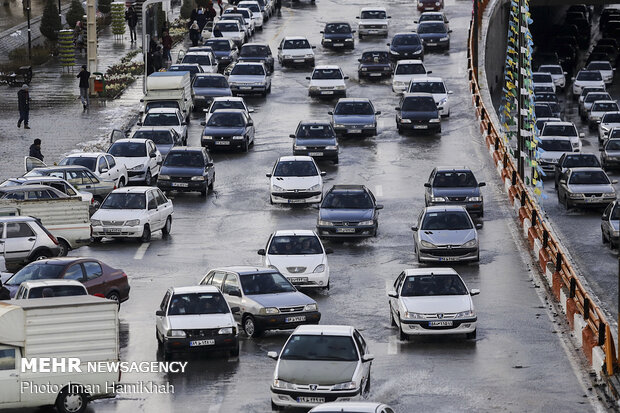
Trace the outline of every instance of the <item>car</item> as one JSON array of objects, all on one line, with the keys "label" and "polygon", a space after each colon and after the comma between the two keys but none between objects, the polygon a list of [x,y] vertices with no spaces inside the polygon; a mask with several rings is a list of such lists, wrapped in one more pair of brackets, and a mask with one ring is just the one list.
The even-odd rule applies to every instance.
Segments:
[{"label": "car", "polygon": [[400,94],[405,93],[407,90],[411,81],[423,79],[427,78],[432,71],[426,69],[423,62],[420,60],[402,60],[397,62],[394,72],[392,87],[393,92]]},{"label": "car", "polygon": [[97,295],[121,303],[129,299],[130,287],[127,275],[123,270],[112,267],[94,258],[74,257],[57,257],[38,260],[30,263],[10,277],[3,285],[9,290],[11,297],[15,296],[21,284],[27,281],[37,281],[45,279],[52,279],[75,280],[81,282],[86,288],[90,295]]},{"label": "car", "polygon": [[268,44],[264,43],[245,43],[241,48],[239,55],[239,62],[254,62],[263,63],[270,73],[274,73],[274,60],[271,49]]},{"label": "car", "polygon": [[553,87],[548,85],[542,86],[538,85],[533,87],[533,91],[534,95],[546,93],[555,93],[554,89]]},{"label": "car", "polygon": [[299,291],[281,274],[276,269],[245,266],[215,268],[208,272],[200,281],[199,285],[213,285],[219,288],[231,307],[240,307],[241,311],[235,314],[235,319],[243,328],[248,337],[255,338],[268,330],[289,330],[305,324],[318,324],[321,317],[316,301]]},{"label": "car", "polygon": [[315,121],[303,121],[299,122],[295,134],[288,135],[293,139],[293,154],[296,156],[310,156],[315,159],[326,160],[331,160],[334,164],[338,164],[339,160],[339,146],[336,134],[330,122],[317,120]]},{"label": "car", "polygon": [[562,154],[555,165],[554,174],[554,186],[557,191],[560,178],[564,172],[570,168],[583,167],[595,167],[600,168],[601,164],[597,156],[589,153],[574,153],[568,152]]},{"label": "car", "polygon": [[404,341],[408,340],[410,336],[419,335],[465,334],[467,339],[475,339],[477,335],[477,317],[471,297],[481,293],[478,289],[468,289],[460,275],[453,268],[421,268],[417,269],[405,269],[396,279],[393,285],[394,289],[388,292],[388,299],[390,310],[391,325],[399,329],[399,338]]},{"label": "car", "polygon": [[323,185],[323,181],[322,177],[326,173],[320,171],[313,158],[309,156],[282,156],[275,162],[271,173],[265,174],[270,180],[270,204],[276,204],[320,203],[322,199]]},{"label": "car", "polygon": [[283,66],[289,66],[298,65],[314,67],[315,63],[315,55],[314,50],[317,46],[311,46],[307,38],[302,36],[287,36],[283,38],[278,47],[278,62]]},{"label": "car", "polygon": [[211,150],[218,148],[234,148],[242,150],[244,152],[248,152],[250,146],[254,145],[255,131],[253,120],[241,109],[221,109],[210,115],[207,122],[204,122],[204,128],[201,140],[201,145]]},{"label": "car", "polygon": [[422,40],[425,49],[431,50],[432,49],[438,49],[449,50],[450,46],[450,33],[452,32],[445,23],[436,21],[426,21],[418,24],[416,32]]},{"label": "car", "polygon": [[603,170],[607,171],[611,169],[616,169],[620,167],[620,139],[615,138],[607,140],[601,148],[601,166]]},{"label": "car", "polygon": [[264,16],[261,10],[260,4],[256,1],[242,1],[237,4],[237,8],[245,8],[249,9],[252,13],[252,17],[256,28],[261,31],[263,30]]},{"label": "car", "polygon": [[339,66],[333,65],[321,65],[315,67],[311,75],[311,76],[305,78],[310,81],[309,83],[309,96],[314,97],[326,97],[330,98],[339,96],[342,97],[346,97],[346,85],[345,81],[350,77],[344,75]]},{"label": "car", "polygon": [[264,257],[263,262],[264,267],[274,267],[283,275],[297,288],[319,288],[328,291],[330,287],[329,276],[329,268],[327,257],[334,250],[324,248],[319,237],[313,230],[280,230],[271,234],[265,248],[258,250],[258,254]]},{"label": "car", "polygon": [[351,29],[350,23],[345,22],[330,22],[325,24],[324,30],[321,31],[322,37],[321,43],[323,47],[334,49],[344,49],[342,48],[354,49],[354,38],[353,34],[357,31]]},{"label": "car", "polygon": [[538,117],[537,115],[536,119],[536,123],[537,135],[539,135],[543,128],[546,122],[562,122],[562,119],[553,117]]},{"label": "car", "polygon": [[417,78],[411,80],[406,93],[431,93],[436,103],[441,116],[444,117],[449,117],[450,113],[450,106],[449,97],[453,92],[447,89],[442,78],[438,77],[428,77],[421,79]]},{"label": "car", "polygon": [[[90,205],[91,213],[99,207],[99,202],[94,200],[93,194],[88,192],[79,191],[71,184],[62,178],[54,176],[33,176],[27,177],[11,178],[0,184],[0,189],[4,187],[12,187],[24,185],[35,185],[39,186],[41,185],[51,187],[70,197],[78,198]],[[54,197],[58,194],[49,192],[47,195],[39,194],[39,196],[45,196]],[[26,192],[24,195],[24,199],[29,199],[30,197]],[[32,194],[33,199],[39,199],[36,194]]]},{"label": "car", "polygon": [[551,117],[556,117],[561,118],[562,111],[562,107],[559,102],[557,95],[553,92],[543,92],[539,93],[534,93],[534,103],[546,103],[550,109],[552,113]]},{"label": "car", "polygon": [[618,248],[620,241],[620,207],[618,204],[618,200],[615,200],[607,206],[602,215],[601,220],[601,226],[602,240],[603,244],[608,243],[612,249]]},{"label": "car", "polygon": [[47,166],[36,158],[26,158],[26,168],[27,172],[22,176],[27,177],[42,177],[51,176],[61,178],[68,182],[76,189],[81,192],[90,192],[95,200],[100,201],[115,188],[114,182],[101,180],[94,175],[89,169],[83,166],[75,165],[51,166]]},{"label": "car", "polygon": [[486,186],[486,182],[478,182],[470,168],[464,167],[455,167],[448,166],[434,168],[425,184],[425,206],[459,205],[464,206],[471,215],[484,216],[484,198],[479,188]]},{"label": "car", "polygon": [[[536,102],[534,106],[534,111],[536,118],[536,119],[543,118],[555,118],[553,115],[553,112],[550,107],[547,103]],[[558,118],[557,119],[561,120],[562,119]]]},{"label": "car", "polygon": [[589,93],[596,92],[606,92],[606,90],[605,86],[594,86],[590,87],[586,87],[582,88],[581,94],[579,95],[578,102],[579,105],[583,105],[585,98]]},{"label": "car", "polygon": [[170,235],[171,230],[173,210],[173,203],[162,193],[160,189],[147,186],[136,186],[117,189],[108,195],[97,212],[91,218],[93,240],[98,243],[104,238],[136,238],[143,242],[150,242],[152,233],[161,229],[163,237]]},{"label": "car", "polygon": [[[222,20],[214,23],[212,31],[211,38],[221,37],[223,38],[232,40],[238,48],[246,42],[246,33],[245,29],[238,21],[234,20]],[[220,34],[216,36],[215,33]]]},{"label": "car", "polygon": [[7,271],[13,271],[31,262],[60,255],[61,251],[59,241],[35,218],[24,216],[0,216],[0,251],[4,257],[5,265]]},{"label": "car", "polygon": [[45,280],[41,280],[25,281],[20,285],[14,298],[15,300],[24,299],[30,299],[56,297],[60,297],[84,295],[88,295],[88,292],[84,284],[76,280],[66,279],[55,279]]},{"label": "car", "polygon": [[255,0],[259,5],[264,18],[264,21],[268,21],[271,16],[272,16],[273,12],[272,4],[270,0]]},{"label": "car", "polygon": [[205,148],[199,147],[175,147],[168,154],[162,165],[160,174],[157,183],[157,187],[163,191],[177,191],[184,192],[195,191],[204,196],[213,191],[215,179],[215,169],[213,160],[210,154]]},{"label": "car", "polygon": [[481,228],[482,224],[475,224],[463,205],[446,205],[444,206],[428,206],[419,214],[417,224],[413,226],[415,249],[419,263],[428,262],[479,261],[479,242],[476,228]]},{"label": "car", "polygon": [[197,75],[193,83],[192,88],[194,95],[194,108],[203,107],[208,107],[216,97],[223,97],[232,96],[232,92],[229,85],[228,81],[224,75],[215,73],[203,74]]},{"label": "car", "polygon": [[558,191],[558,201],[564,205],[567,210],[575,206],[584,207],[597,207],[606,206],[616,199],[616,192],[614,186],[618,181],[611,181],[602,168],[584,167],[579,168],[570,168],[562,174],[559,180]]},{"label": "car", "polygon": [[290,335],[279,354],[273,351],[268,352],[268,356],[277,361],[270,390],[272,410],[280,410],[288,407],[301,408],[314,407],[327,401],[346,401],[366,398],[370,391],[370,374],[373,357],[365,340],[358,330],[351,326],[335,325],[322,325],[318,326],[300,326]]},{"label": "car", "polygon": [[539,136],[539,141],[537,146],[544,151],[540,156],[538,160],[538,164],[546,175],[549,176],[549,174],[555,173],[555,169],[561,156],[565,153],[573,153],[573,145],[569,136],[555,136],[549,137]]},{"label": "car", "polygon": [[532,83],[533,87],[541,86],[545,86],[551,88],[553,93],[557,92],[556,91],[556,85],[554,80],[551,74],[547,72],[542,72],[541,71],[532,73]]},{"label": "car", "polygon": [[231,11],[220,16],[219,22],[230,21],[234,21],[238,22],[240,26],[245,31],[245,38],[247,42],[253,34],[252,26],[247,22],[242,14],[235,12],[234,8],[232,9],[227,9]]},{"label": "car", "polygon": [[239,356],[239,342],[237,324],[232,314],[241,310],[237,307],[231,308],[218,288],[211,285],[198,285],[200,286],[172,287],[167,290],[155,314],[156,322],[156,336],[159,350],[163,353],[164,359],[168,360],[172,358],[175,353],[186,352],[195,352],[210,353],[214,351],[225,351],[233,357]]},{"label": "car", "polygon": [[361,9],[360,14],[355,18],[359,19],[358,28],[358,35],[361,40],[365,36],[374,36],[376,35],[386,37],[388,36],[388,28],[389,24],[388,20],[392,17],[387,15],[386,7],[365,7]]},{"label": "car", "polygon": [[248,107],[242,97],[230,97],[222,97],[214,98],[211,104],[208,109],[204,109],[205,115],[205,122],[209,120],[207,119],[214,113],[219,110],[228,109],[239,109],[244,111],[249,118],[251,113],[255,112],[253,109]]},{"label": "car", "polygon": [[[605,64],[601,66],[603,69],[609,76],[611,70],[611,75],[613,79],[613,71],[612,66],[616,63],[619,53],[616,47],[609,45],[600,45],[596,44],[590,52],[587,61],[588,67],[591,62],[600,62]],[[587,70],[602,70],[594,67],[592,68],[587,68]],[[606,83],[610,83],[611,80],[608,82],[606,78]],[[602,73],[604,78],[605,78],[605,73]]]},{"label": "car", "polygon": [[417,33],[403,32],[394,35],[391,42],[386,44],[389,46],[390,58],[396,61],[405,59],[408,60],[414,59],[424,61],[424,47],[420,37]]},{"label": "car", "polygon": [[364,78],[371,80],[372,79],[377,79],[379,80],[385,77],[391,77],[393,73],[392,65],[387,51],[373,50],[369,51],[364,51],[360,59],[358,59],[359,64],[358,67],[358,76],[360,80]]},{"label": "car", "polygon": [[184,144],[187,144],[188,136],[188,129],[184,114],[179,109],[167,108],[153,108],[146,113],[141,121],[136,124],[141,127],[137,130],[140,130],[144,127],[166,127],[174,129],[181,138]]},{"label": "car", "polygon": [[230,8],[224,10],[224,15],[232,14],[234,15],[238,14],[243,17],[246,25],[249,29],[251,37],[255,34],[256,27],[256,23],[253,15],[253,11],[248,8],[240,7],[234,7]]},{"label": "car", "polygon": [[444,8],[444,0],[417,0],[417,9],[421,12],[430,10],[434,11],[438,11]]},{"label": "car", "polygon": [[190,63],[196,63],[200,65],[204,73],[216,73],[218,69],[218,64],[217,60],[212,52],[193,52],[193,51],[185,54],[181,63],[183,64]]},{"label": "car", "polygon": [[333,402],[323,403],[310,410],[309,413],[334,413],[338,412],[349,413],[392,413],[396,412],[392,408],[385,404],[373,402]]},{"label": "car", "polygon": [[604,81],[606,85],[612,84],[614,75],[615,68],[613,68],[609,61],[592,61],[587,65],[586,69],[592,71],[596,70],[600,71]]},{"label": "car", "polygon": [[8,186],[0,187],[0,200],[40,200],[70,198],[70,196],[50,186],[37,184],[33,184],[31,185]]},{"label": "car", "polygon": [[546,122],[540,134],[541,137],[557,137],[555,136],[569,137],[571,141],[572,150],[575,152],[579,152],[582,148],[582,144],[581,139],[584,139],[584,134],[579,132],[573,122]]},{"label": "car", "polygon": [[572,36],[559,36],[554,39],[554,47],[556,60],[548,62],[545,64],[556,65],[560,65],[567,74],[567,75],[572,74],[577,62],[579,50],[576,38]]},{"label": "car", "polygon": [[611,130],[616,128],[620,128],[620,112],[607,112],[602,116],[600,121],[598,125],[598,139],[599,145],[605,142],[609,135]]},{"label": "car", "polygon": [[537,51],[532,54],[532,68],[538,67],[541,65],[548,64],[555,65],[560,64],[558,54],[554,51]]},{"label": "car", "polygon": [[588,113],[588,125],[590,130],[593,130],[597,128],[603,115],[608,112],[616,112],[620,111],[617,102],[613,100],[596,100],[592,105]]},{"label": "car", "polygon": [[205,45],[211,47],[218,61],[218,71],[223,70],[227,66],[237,60],[238,56],[238,49],[233,40],[224,38],[211,38],[205,42]]},{"label": "car", "polygon": [[240,62],[235,64],[230,73],[228,80],[232,93],[235,96],[239,94],[260,94],[264,96],[271,92],[271,79],[267,68],[263,63],[249,62]]},{"label": "car", "polygon": [[142,139],[134,138],[132,139],[120,139],[113,143],[108,149],[108,153],[114,156],[118,162],[125,165],[128,171],[129,182],[138,182],[143,183],[149,187],[157,178],[163,158],[153,141],[149,139]]},{"label": "car", "polygon": [[332,116],[332,125],[336,133],[339,134],[375,136],[377,133],[377,117],[381,112],[375,110],[374,106],[370,100],[365,98],[340,98],[336,104],[333,110],[327,113]]},{"label": "car", "polygon": [[377,204],[373,193],[363,185],[334,185],[325,194],[320,206],[317,221],[317,235],[327,238],[342,237],[376,237],[378,229],[378,212],[384,205]]},{"label": "car", "polygon": [[103,152],[76,152],[65,156],[59,163],[59,165],[78,165],[86,167],[99,179],[105,181],[111,181],[115,183],[116,187],[122,187],[128,183],[128,176],[127,171],[124,165],[117,162],[113,155]]},{"label": "car", "polygon": [[604,92],[591,92],[587,93],[583,99],[579,101],[579,114],[583,122],[587,120],[588,113],[592,105],[595,101],[602,100],[612,100],[612,99],[609,93],[602,91]]},{"label": "car", "polygon": [[182,63],[178,64],[174,64],[170,66],[167,70],[169,72],[190,72],[190,79],[193,83],[195,76],[199,73],[204,73],[202,66],[196,63]]},{"label": "car", "polygon": [[574,83],[572,89],[573,99],[577,99],[580,94],[582,89],[587,86],[596,87],[600,87],[604,88],[605,84],[600,71],[596,70],[583,70],[583,69],[578,72],[577,76],[573,78]]},{"label": "car", "polygon": [[428,93],[405,93],[401,98],[399,104],[396,108],[396,121],[398,132],[402,133],[405,131],[427,131],[433,133],[441,133],[441,118],[439,111],[432,94]]},{"label": "car", "polygon": [[149,127],[143,126],[132,135],[131,139],[147,139],[152,141],[164,159],[172,148],[186,144],[174,128],[166,127]]}]

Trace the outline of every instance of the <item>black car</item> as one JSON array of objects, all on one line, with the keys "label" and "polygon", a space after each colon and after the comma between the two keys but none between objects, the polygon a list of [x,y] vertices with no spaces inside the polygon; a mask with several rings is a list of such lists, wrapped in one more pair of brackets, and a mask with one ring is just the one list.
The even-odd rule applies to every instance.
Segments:
[{"label": "black car", "polygon": [[484,216],[484,212],[483,197],[479,188],[486,185],[484,182],[478,182],[470,169],[465,167],[437,167],[431,173],[428,180],[425,184],[425,202],[426,206],[458,205],[464,206],[471,215]]},{"label": "black car", "polygon": [[213,160],[207,150],[201,147],[178,147],[171,150],[164,161],[157,182],[157,186],[163,191],[169,191],[173,190],[187,192],[193,191],[200,192],[203,196],[212,191],[215,179],[215,172]]},{"label": "black car", "polygon": [[358,75],[360,79],[364,78],[371,79],[381,79],[385,77],[391,77],[393,73],[393,68],[387,51],[363,51],[361,58],[357,60],[359,61],[358,70]]},{"label": "black car", "polygon": [[545,103],[537,103],[534,105],[535,117],[538,118],[554,118],[553,113],[549,105]]},{"label": "black car", "polygon": [[211,38],[205,42],[205,46],[210,46],[213,50],[213,52],[218,60],[218,70],[222,70],[236,60],[238,56],[238,50],[235,44],[231,39],[219,38]]},{"label": "black car", "polygon": [[409,131],[428,131],[432,133],[441,133],[441,119],[438,108],[432,95],[428,93],[405,93],[399,102],[399,106],[395,108],[397,112],[396,117],[396,121],[398,132],[401,133],[406,130]]},{"label": "black car", "polygon": [[601,167],[601,164],[599,160],[594,154],[582,153],[575,153],[567,152],[562,155],[555,166],[555,188],[558,188],[560,178],[564,172],[566,172],[569,168],[588,167]]},{"label": "black car", "polygon": [[258,43],[247,43],[241,47],[239,55],[239,62],[259,62],[264,63],[272,74],[274,70],[274,58],[271,50],[268,44]]},{"label": "black car", "polygon": [[212,150],[216,148],[238,148],[246,152],[254,142],[255,129],[253,121],[244,110],[236,109],[222,109],[211,114],[206,122],[200,123],[205,125],[201,142],[202,146]]},{"label": "black car", "polygon": [[294,139],[293,148],[293,154],[311,156],[316,160],[323,159],[333,161],[336,165],[339,160],[338,154],[339,152],[339,147],[336,134],[330,122],[326,121],[303,121],[299,123],[295,133],[289,136]]},{"label": "black car", "polygon": [[317,234],[322,237],[373,237],[377,235],[378,221],[378,211],[384,207],[377,204],[374,195],[363,185],[334,185],[325,195],[320,205],[317,223]]},{"label": "black car", "polygon": [[386,44],[390,47],[390,58],[394,60],[407,59],[417,59],[424,60],[424,48],[420,36],[416,33],[396,33],[391,42]]},{"label": "black car", "polygon": [[350,24],[345,22],[331,22],[326,24],[324,30],[320,32],[323,34],[321,43],[323,47],[335,49],[345,48],[352,49],[354,48],[354,38],[353,34],[357,31],[351,29]]},{"label": "black car", "polygon": [[440,48],[448,51],[450,47],[450,34],[453,30],[449,30],[446,24],[442,22],[423,22],[418,25],[417,32],[420,36],[426,49],[436,49]]}]

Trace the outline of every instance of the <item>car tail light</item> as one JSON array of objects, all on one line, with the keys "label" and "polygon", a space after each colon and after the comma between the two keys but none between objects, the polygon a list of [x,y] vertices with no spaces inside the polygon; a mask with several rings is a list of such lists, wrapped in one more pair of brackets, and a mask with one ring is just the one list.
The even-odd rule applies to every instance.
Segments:
[{"label": "car tail light", "polygon": [[95,197],[91,198],[91,205],[94,205],[94,198]]},{"label": "car tail light", "polygon": [[57,239],[56,240],[55,236],[48,232],[47,234],[48,236],[55,245],[59,245],[59,243]]},{"label": "car tail light", "polygon": [[128,275],[124,272],[122,272],[121,276],[126,278],[127,276]]},{"label": "car tail light", "polygon": [[105,297],[104,295],[100,293],[95,293],[97,294],[93,294],[93,296],[102,298],[106,298]]}]

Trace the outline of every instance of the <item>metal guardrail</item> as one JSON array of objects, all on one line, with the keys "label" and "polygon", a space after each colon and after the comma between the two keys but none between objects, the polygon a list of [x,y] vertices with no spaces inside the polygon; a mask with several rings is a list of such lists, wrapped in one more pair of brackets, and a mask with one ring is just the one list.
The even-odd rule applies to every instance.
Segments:
[{"label": "metal guardrail", "polygon": [[[531,222],[531,226],[528,230],[528,240],[533,243],[535,238],[542,244],[539,254],[539,262],[543,271],[552,270],[555,276],[559,276],[560,288],[564,288],[568,293],[567,298],[572,299],[575,305],[575,314],[580,314],[586,323],[586,329],[590,329],[589,333],[583,332],[584,338],[591,337],[594,345],[602,346],[605,354],[605,365],[606,371],[609,376],[613,375],[616,364],[616,359],[614,343],[609,324],[601,310],[583,286],[578,275],[569,262],[568,255],[553,234],[542,213],[537,201],[533,198],[525,186],[509,153],[481,98],[478,80],[478,68],[473,66],[473,44],[477,39],[478,33],[474,33],[474,27],[480,27],[483,14],[490,0],[482,0],[478,2],[477,15],[472,14],[472,19],[469,30],[467,51],[468,61],[468,73],[473,104],[479,117],[481,133],[485,134],[488,147],[494,147],[493,158],[496,165],[501,164],[501,173],[503,181],[510,180],[509,196],[516,202],[520,202],[519,217],[522,222],[527,219]],[[473,18],[479,19],[475,25]]]}]

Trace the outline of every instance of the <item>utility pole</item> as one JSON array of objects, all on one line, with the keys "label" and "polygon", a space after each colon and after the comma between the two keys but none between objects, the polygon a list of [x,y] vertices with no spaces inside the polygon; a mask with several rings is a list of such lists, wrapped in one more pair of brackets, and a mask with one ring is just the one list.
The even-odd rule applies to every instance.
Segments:
[{"label": "utility pole", "polygon": [[480,0],[473,0],[473,32],[472,41],[473,41],[472,48],[472,68],[477,75],[478,67],[478,40],[479,36],[478,32],[479,28],[478,15],[479,11],[478,2]]},{"label": "utility pole", "polygon": [[523,103],[523,93],[524,85],[522,69],[523,54],[522,49],[524,44],[523,39],[522,27],[523,15],[522,9],[523,5],[523,0],[519,0],[518,7],[518,28],[517,61],[518,85],[517,106],[517,147],[516,156],[518,173],[523,180],[524,178],[524,157],[523,159],[524,142],[523,129],[524,125],[522,113]]},{"label": "utility pole", "polygon": [[31,0],[26,0],[27,24],[28,46],[28,56],[30,63],[32,63],[31,48],[32,48],[31,31]]}]

